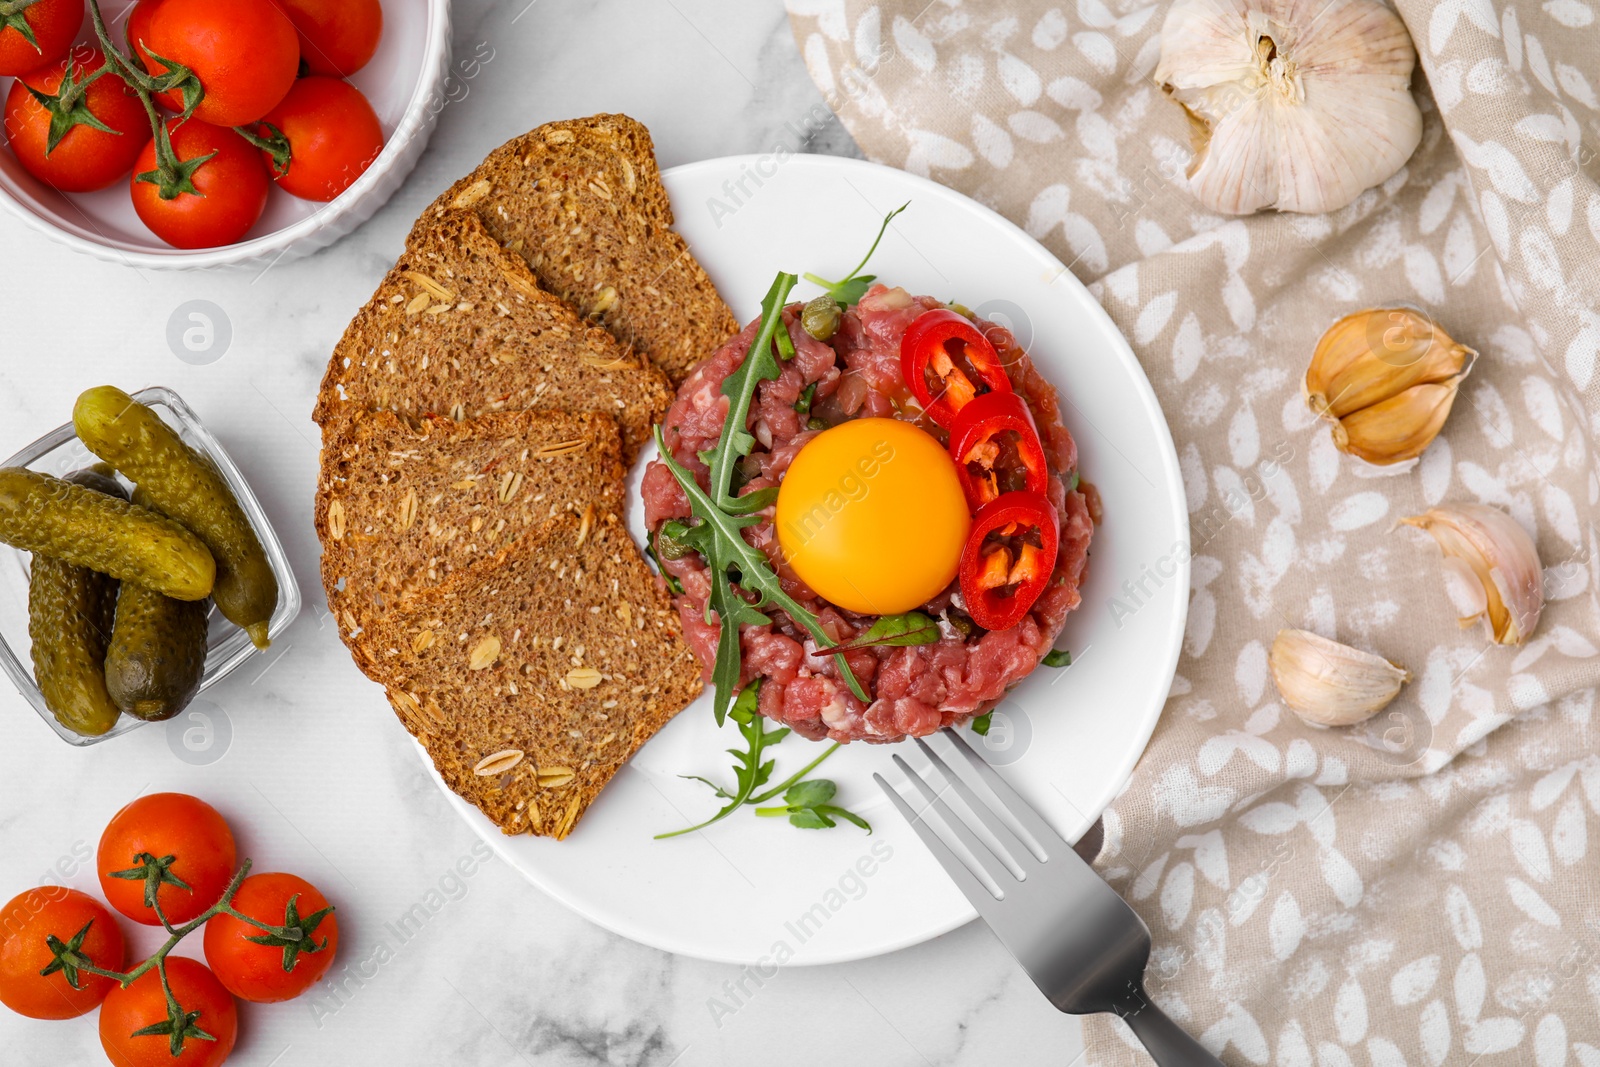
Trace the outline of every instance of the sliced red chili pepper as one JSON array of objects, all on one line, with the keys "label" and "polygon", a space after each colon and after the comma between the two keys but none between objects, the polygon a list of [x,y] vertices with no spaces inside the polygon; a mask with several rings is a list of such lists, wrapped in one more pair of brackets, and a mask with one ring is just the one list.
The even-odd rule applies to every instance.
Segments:
[{"label": "sliced red chili pepper", "polygon": [[989,630],[1005,630],[1019,623],[1044,590],[1054,570],[1059,542],[1059,521],[1055,508],[1043,494],[1029,491],[1006,492],[982,507],[976,516],[960,562],[959,580],[968,615],[980,626]]},{"label": "sliced red chili pepper", "polygon": [[[1042,494],[1047,490],[1048,464],[1032,414],[1023,399],[1014,392],[994,392],[978,396],[959,412],[950,433],[949,449],[970,508],[977,510],[1009,489],[1020,488]],[[1021,475],[1023,485],[1009,485]]]},{"label": "sliced red chili pepper", "polygon": [[902,338],[901,357],[903,376],[929,417],[940,426],[950,427],[959,411],[974,398],[986,392],[1011,392],[1011,386],[993,346],[968,318],[948,309],[927,311],[911,323]]}]

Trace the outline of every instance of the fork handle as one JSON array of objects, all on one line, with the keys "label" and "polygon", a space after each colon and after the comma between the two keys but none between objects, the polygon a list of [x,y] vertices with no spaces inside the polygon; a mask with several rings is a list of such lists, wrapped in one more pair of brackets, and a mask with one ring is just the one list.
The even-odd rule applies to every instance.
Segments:
[{"label": "fork handle", "polygon": [[1140,996],[1138,1004],[1118,1013],[1129,1026],[1159,1067],[1222,1067],[1221,1062],[1165,1014],[1146,996]]}]

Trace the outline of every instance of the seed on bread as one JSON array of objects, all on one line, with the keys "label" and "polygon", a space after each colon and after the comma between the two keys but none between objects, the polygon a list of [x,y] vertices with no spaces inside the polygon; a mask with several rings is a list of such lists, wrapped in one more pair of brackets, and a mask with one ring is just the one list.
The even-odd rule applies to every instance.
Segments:
[{"label": "seed on bread", "polygon": [[521,471],[507,471],[501,478],[497,490],[497,499],[503,504],[508,504],[515,500],[523,485],[524,477]]},{"label": "seed on bread", "polygon": [[603,679],[602,674],[593,668],[584,666],[578,666],[567,672],[564,680],[575,689],[592,689],[599,685]]},{"label": "seed on bread", "polygon": [[403,276],[417,285],[436,300],[447,303],[453,301],[455,294],[444,286],[428,275],[416,270],[403,271]]},{"label": "seed on bread", "polygon": [[486,669],[494,665],[500,657],[502,645],[498,636],[490,634],[474,645],[469,656],[469,670],[478,671]]},{"label": "seed on bread", "polygon": [[432,302],[432,298],[428,292],[419,292],[406,304],[405,312],[408,316],[419,314],[428,308]]},{"label": "seed on bread", "polygon": [[345,511],[343,503],[338,500],[333,500],[328,505],[326,514],[329,535],[334,540],[341,540],[345,534]]},{"label": "seed on bread", "polygon": [[550,459],[572,455],[582,451],[588,447],[588,442],[581,439],[573,439],[554,442],[539,446],[533,454],[535,458],[544,459]]},{"label": "seed on bread", "polygon": [[473,769],[475,775],[482,777],[490,777],[503,774],[521,763],[525,757],[522,750],[513,748],[500,751],[485,757],[476,764]]},{"label": "seed on bread", "polygon": [[536,776],[536,782],[540,788],[557,788],[571,783],[577,774],[571,767],[552,767],[541,771]]},{"label": "seed on bread", "polygon": [[407,491],[400,504],[398,518],[401,531],[409,530],[415,522],[418,511],[418,500],[416,492],[413,487]]},{"label": "seed on bread", "polygon": [[595,520],[596,513],[594,504],[590,502],[584,507],[575,541],[576,546],[582,547],[589,534]]},{"label": "seed on bread", "polygon": [[488,195],[492,188],[492,184],[486,180],[479,180],[470,184],[453,198],[451,206],[455,208],[467,208],[472,206]]}]

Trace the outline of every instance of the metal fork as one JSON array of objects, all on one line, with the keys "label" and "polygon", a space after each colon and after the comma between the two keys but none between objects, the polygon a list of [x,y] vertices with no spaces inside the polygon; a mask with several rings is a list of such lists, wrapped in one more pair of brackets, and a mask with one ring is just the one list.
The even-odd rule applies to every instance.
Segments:
[{"label": "metal fork", "polygon": [[[1031,842],[1022,839],[922,738],[915,741],[949,788],[953,789],[999,845],[991,845],[955,814],[941,793],[896,754],[892,758],[928,802],[921,815],[878,773],[874,778],[971,903],[1048,999],[1061,1011],[1074,1014],[1114,1012],[1128,1024],[1160,1067],[1221,1067],[1220,1061],[1178,1026],[1144,995],[1143,978],[1151,950],[1151,934],[1143,921],[1043,819],[958,734],[943,730]],[[927,822],[931,807],[970,854],[978,870],[971,869]],[[999,889],[992,892],[983,876]]]}]

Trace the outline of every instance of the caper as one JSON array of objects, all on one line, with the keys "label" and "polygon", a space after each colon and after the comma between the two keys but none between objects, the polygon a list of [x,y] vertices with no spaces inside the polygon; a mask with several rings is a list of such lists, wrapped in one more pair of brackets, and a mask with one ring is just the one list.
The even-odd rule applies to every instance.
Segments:
[{"label": "caper", "polygon": [[957,632],[961,634],[965,641],[983,632],[970,616],[952,606],[946,609],[944,617]]},{"label": "caper", "polygon": [[804,307],[801,318],[803,328],[815,339],[825,341],[831,338],[837,330],[841,315],[839,306],[832,296],[824,294],[809,301]]},{"label": "caper", "polygon": [[655,550],[663,560],[676,561],[696,551],[685,540],[689,534],[690,526],[676,520],[669,520],[658,530],[655,540]]}]

